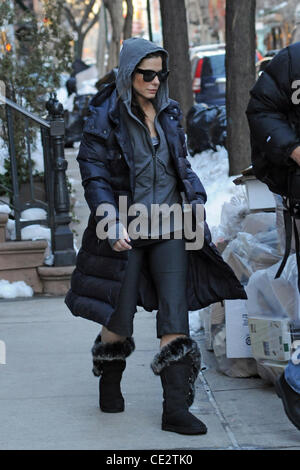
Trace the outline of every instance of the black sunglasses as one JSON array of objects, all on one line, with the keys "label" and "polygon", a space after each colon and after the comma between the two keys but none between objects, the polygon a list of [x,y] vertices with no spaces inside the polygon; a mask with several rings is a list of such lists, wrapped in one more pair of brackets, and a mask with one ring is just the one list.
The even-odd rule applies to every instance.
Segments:
[{"label": "black sunglasses", "polygon": [[147,70],[138,68],[137,67],[136,72],[141,74],[143,75],[143,79],[145,82],[149,82],[153,81],[156,76],[157,76],[160,82],[166,81],[168,77],[169,73],[169,71],[162,71],[162,70],[158,72],[150,70]]}]

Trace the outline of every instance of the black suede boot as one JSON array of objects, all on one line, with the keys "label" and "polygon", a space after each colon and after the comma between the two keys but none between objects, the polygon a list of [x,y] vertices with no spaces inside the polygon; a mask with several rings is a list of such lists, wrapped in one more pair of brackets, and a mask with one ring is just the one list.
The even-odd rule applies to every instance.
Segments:
[{"label": "black suede boot", "polygon": [[101,343],[101,337],[99,334],[92,349],[93,361],[93,372],[95,376],[100,376],[99,387],[99,403],[100,409],[104,412],[114,413],[124,411],[124,399],[122,395],[120,385],[123,372],[126,366],[126,358],[134,351],[135,347],[133,338],[128,338],[123,342],[120,341],[112,343]]},{"label": "black suede boot", "polygon": [[163,396],[164,400],[163,404],[162,427],[163,430],[192,435],[197,434],[205,434],[207,429],[204,423],[193,415],[188,410],[189,406],[193,403],[194,397],[194,384],[200,369],[200,352],[197,343],[189,337],[180,337],[165,345],[155,357],[151,365],[153,371],[156,375],[160,375],[163,389]]}]

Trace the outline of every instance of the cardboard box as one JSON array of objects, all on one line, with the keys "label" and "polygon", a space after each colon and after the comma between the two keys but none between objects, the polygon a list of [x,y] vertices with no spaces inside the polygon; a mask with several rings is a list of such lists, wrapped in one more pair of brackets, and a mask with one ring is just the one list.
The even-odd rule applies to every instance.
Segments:
[{"label": "cardboard box", "polygon": [[226,356],[229,358],[249,358],[253,357],[251,347],[251,341],[249,332],[248,317],[245,300],[225,300],[226,335]]},{"label": "cardboard box", "polygon": [[250,211],[257,211],[266,210],[275,211],[276,205],[275,199],[272,192],[269,190],[268,186],[257,179],[254,174],[252,166],[242,171],[242,175],[232,181],[237,185],[245,185],[248,199],[248,204]]},{"label": "cardboard box", "polygon": [[256,317],[252,316],[248,318],[251,341],[252,352],[254,357],[258,359],[264,359],[278,361],[289,361],[291,354],[290,318],[263,317],[259,316]]},{"label": "cardboard box", "polygon": [[248,201],[248,205],[250,210],[266,210],[266,209],[275,211],[276,205],[273,193],[269,190],[268,186],[255,178],[250,177],[245,180]]}]

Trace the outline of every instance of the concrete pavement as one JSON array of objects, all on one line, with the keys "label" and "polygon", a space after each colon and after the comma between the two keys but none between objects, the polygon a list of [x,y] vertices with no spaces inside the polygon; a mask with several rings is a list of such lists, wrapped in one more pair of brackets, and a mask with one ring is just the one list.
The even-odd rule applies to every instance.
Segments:
[{"label": "concrete pavement", "polygon": [[[140,311],[136,314],[134,335],[137,350],[129,357],[122,384],[126,405],[125,413],[111,414],[102,413],[98,406],[98,380],[92,373],[91,346],[101,327],[90,321],[73,317],[65,305],[62,297],[55,298],[37,297],[32,299],[6,301],[0,299],[0,340],[6,343],[6,364],[2,366],[0,357],[0,449],[118,449],[270,449],[300,449],[300,433],[288,420],[273,387],[266,386],[261,379],[242,379],[230,378],[217,372],[213,353],[206,351],[204,336],[200,334],[197,338],[202,352],[204,369],[196,382],[196,395],[191,411],[206,423],[209,432],[203,436],[185,436],[161,430],[162,392],[159,377],[154,376],[149,366],[160,345],[155,332],[155,313]],[[74,212],[81,223],[71,225],[77,232],[76,238],[78,248],[89,214],[83,195],[77,163],[75,159],[78,150],[66,149],[66,157],[69,163],[68,174],[71,178],[77,201]]]},{"label": "concrete pavement", "polygon": [[102,413],[98,407],[98,379],[93,376],[90,349],[99,329],[97,324],[72,316],[63,302],[63,298],[35,298],[30,300],[0,301],[0,339],[6,343],[6,365],[0,365],[0,449],[155,449],[300,449],[300,434],[288,420],[273,387],[266,386],[261,379],[233,379],[216,372],[214,354],[205,350],[203,335],[197,337],[203,356],[203,370],[197,381],[196,396],[191,411],[206,423],[209,432],[203,436],[185,436],[160,430],[162,392],[159,377],[154,376],[150,368],[150,363],[159,346],[159,341],[155,337],[155,314],[141,311],[136,314],[134,335],[136,343],[136,351],[129,357],[122,384],[126,405],[125,413],[111,414]]}]

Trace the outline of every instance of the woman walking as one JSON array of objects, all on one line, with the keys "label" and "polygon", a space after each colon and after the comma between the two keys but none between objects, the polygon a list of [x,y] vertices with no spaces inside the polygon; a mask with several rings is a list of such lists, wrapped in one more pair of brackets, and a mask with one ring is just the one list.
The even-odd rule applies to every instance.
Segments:
[{"label": "woman walking", "polygon": [[[180,123],[181,114],[178,103],[168,98],[168,52],[151,42],[136,37],[124,41],[116,80],[106,86],[92,99],[90,107],[91,114],[86,123],[78,157],[85,194],[91,213],[82,241],[66,302],[72,313],[104,325],[92,348],[94,375],[99,376],[100,408],[103,412],[120,412],[125,409],[120,385],[127,358],[134,350],[133,321],[138,304],[148,311],[157,310],[157,336],[160,340],[160,350],[151,363],[153,373],[160,376],[163,389],[162,429],[184,434],[203,434],[207,432],[206,425],[188,411],[194,397],[194,384],[200,369],[200,352],[197,344],[189,335],[188,313],[224,299],[246,298],[246,294],[229,266],[225,263],[212,243],[207,225],[205,229],[205,240],[202,249],[187,250],[183,230],[178,231],[172,218],[167,234],[161,223],[156,226],[157,236],[150,229],[135,240],[121,222],[118,210],[119,196],[127,196],[128,209],[134,204],[143,204],[151,215],[152,204],[182,205],[186,200],[195,211],[197,204],[205,204],[206,193],[197,175],[192,171],[186,156],[185,136]],[[103,217],[98,215],[97,208],[110,203],[116,210],[116,223],[110,223],[106,239],[97,239],[96,226]]]}]

